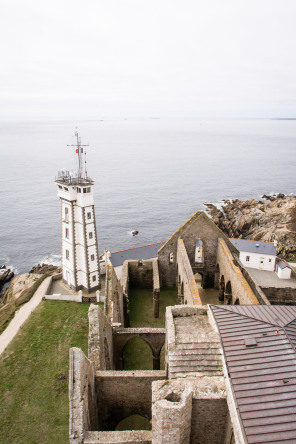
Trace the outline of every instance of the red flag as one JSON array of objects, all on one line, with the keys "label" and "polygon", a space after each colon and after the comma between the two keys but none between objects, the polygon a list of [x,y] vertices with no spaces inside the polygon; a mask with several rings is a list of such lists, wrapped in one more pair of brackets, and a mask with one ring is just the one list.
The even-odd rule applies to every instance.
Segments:
[{"label": "red flag", "polygon": [[76,153],[78,154],[78,149],[76,149]]}]

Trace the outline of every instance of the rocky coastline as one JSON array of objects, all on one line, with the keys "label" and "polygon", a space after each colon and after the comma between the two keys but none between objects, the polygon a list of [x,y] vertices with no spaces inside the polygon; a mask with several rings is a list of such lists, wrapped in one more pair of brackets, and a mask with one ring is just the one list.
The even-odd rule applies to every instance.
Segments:
[{"label": "rocky coastline", "polygon": [[208,214],[219,228],[229,237],[249,239],[260,241],[270,242],[277,241],[277,254],[284,259],[291,261],[296,261],[296,196],[288,196],[281,193],[276,195],[263,195],[260,200],[251,199],[243,201],[238,199],[232,200],[224,200],[221,209],[210,203],[204,203]]}]

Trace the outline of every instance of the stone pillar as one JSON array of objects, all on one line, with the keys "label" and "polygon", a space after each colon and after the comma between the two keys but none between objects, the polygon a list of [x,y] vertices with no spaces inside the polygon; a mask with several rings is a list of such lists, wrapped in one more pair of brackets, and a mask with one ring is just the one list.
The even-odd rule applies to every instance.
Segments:
[{"label": "stone pillar", "polygon": [[152,440],[153,444],[190,444],[191,425],[192,405],[192,388],[188,385],[181,396],[173,392],[169,393],[166,397],[153,403],[152,408]]},{"label": "stone pillar", "polygon": [[230,293],[226,293],[225,291],[224,296],[224,304],[227,305],[231,305],[232,303],[232,294]]},{"label": "stone pillar", "polygon": [[160,297],[159,290],[154,290],[153,295],[153,302],[154,318],[159,318],[159,299]]},{"label": "stone pillar", "polygon": [[157,356],[157,354],[153,354],[153,370],[160,370],[160,352]]}]

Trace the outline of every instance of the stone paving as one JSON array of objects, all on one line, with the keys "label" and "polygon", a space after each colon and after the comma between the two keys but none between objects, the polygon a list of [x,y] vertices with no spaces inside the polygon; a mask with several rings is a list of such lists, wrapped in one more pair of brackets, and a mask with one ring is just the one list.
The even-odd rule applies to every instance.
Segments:
[{"label": "stone paving", "polygon": [[292,279],[279,279],[276,273],[271,271],[260,270],[247,267],[246,268],[246,269],[251,277],[255,279],[258,283],[260,287],[268,287],[283,288],[285,287],[296,288],[296,280],[291,278]]}]

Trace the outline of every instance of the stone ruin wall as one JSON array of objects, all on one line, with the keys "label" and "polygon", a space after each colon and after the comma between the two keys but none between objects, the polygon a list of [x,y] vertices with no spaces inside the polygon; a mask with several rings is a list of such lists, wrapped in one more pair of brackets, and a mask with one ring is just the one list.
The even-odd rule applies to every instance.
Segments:
[{"label": "stone ruin wall", "polygon": [[258,305],[259,301],[252,290],[250,286],[244,277],[238,265],[236,264],[234,259],[225,242],[221,239],[219,239],[218,245],[217,264],[219,265],[220,279],[223,274],[224,278],[226,287],[228,280],[231,284],[232,292],[232,297],[233,303],[237,300],[239,300],[240,305],[245,304],[253,304]]},{"label": "stone ruin wall", "polygon": [[180,304],[198,305],[202,305],[197,286],[188,257],[187,252],[182,239],[178,239],[177,259],[178,279],[178,297]]},{"label": "stone ruin wall", "polygon": [[[177,244],[178,238],[183,239],[189,260],[194,274],[198,272],[203,275],[203,288],[215,287],[215,279],[218,239],[220,238],[224,240],[230,251],[235,251],[234,247],[224,234],[223,234],[205,213],[199,212],[175,232],[173,236],[167,241],[159,251],[158,255],[161,286],[174,287],[177,285]],[[203,240],[203,263],[195,263],[195,247],[198,240]],[[172,263],[170,261],[170,254],[172,253],[174,259]]]},{"label": "stone ruin wall", "polygon": [[109,370],[114,369],[113,354],[113,330],[111,325],[102,311],[99,306],[91,304],[88,313],[89,324],[88,347],[88,353],[89,359],[93,362],[95,370]]},{"label": "stone ruin wall", "polygon": [[266,296],[268,300],[271,305],[296,305],[296,288],[286,287],[281,288],[267,287],[261,287],[262,290]]},{"label": "stone ruin wall", "polygon": [[153,444],[162,444],[166,443],[179,444],[189,444],[190,442],[196,444],[228,444],[231,440],[227,440],[231,426],[223,377],[202,377],[198,378],[187,378],[171,380],[163,382],[159,381],[153,382],[152,387],[152,438]]},{"label": "stone ruin wall", "polygon": [[151,289],[151,299],[153,304],[154,316],[159,318],[159,309],[160,283],[158,265],[158,258],[140,261],[136,260],[129,260],[125,261],[122,267],[121,276],[119,280],[114,269],[111,265],[108,265],[106,272],[105,290],[106,294],[105,312],[110,320],[114,323],[120,324],[124,327],[129,327],[129,312],[128,308],[130,287]]},{"label": "stone ruin wall", "polygon": [[122,420],[132,415],[137,414],[142,416],[149,420],[152,418],[151,412],[152,394],[152,382],[161,380],[164,381],[166,376],[164,371],[105,371],[96,373],[96,388],[98,396],[98,406],[99,430],[103,431],[110,430],[114,430],[118,423]]}]

